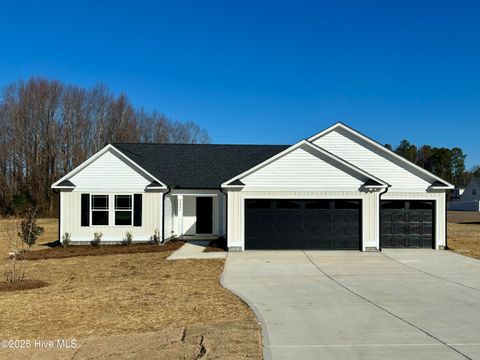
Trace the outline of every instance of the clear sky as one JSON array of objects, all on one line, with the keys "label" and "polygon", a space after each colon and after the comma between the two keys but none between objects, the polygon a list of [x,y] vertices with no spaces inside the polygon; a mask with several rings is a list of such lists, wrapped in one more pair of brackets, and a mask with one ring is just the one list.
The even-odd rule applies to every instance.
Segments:
[{"label": "clear sky", "polygon": [[404,137],[414,143],[448,147],[461,146],[468,155],[467,168],[480,163],[480,3],[476,1],[310,1],[157,1],[49,1],[0,3],[0,86],[33,75],[40,75],[83,86],[105,83],[115,93],[125,92],[135,105],[158,110],[175,119],[195,121],[209,130],[214,143],[292,143],[309,136],[338,121],[342,121],[383,143],[398,144]]}]

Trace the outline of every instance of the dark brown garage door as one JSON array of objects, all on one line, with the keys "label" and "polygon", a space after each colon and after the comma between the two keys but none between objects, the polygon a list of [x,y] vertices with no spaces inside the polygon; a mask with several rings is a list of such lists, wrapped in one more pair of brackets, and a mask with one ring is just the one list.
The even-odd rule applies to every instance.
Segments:
[{"label": "dark brown garage door", "polygon": [[361,249],[361,200],[315,200],[263,199],[247,199],[245,203],[245,249]]},{"label": "dark brown garage door", "polygon": [[410,200],[406,201],[392,200],[386,200],[381,202],[381,246],[384,248],[430,248],[434,247],[434,201],[428,201]]}]

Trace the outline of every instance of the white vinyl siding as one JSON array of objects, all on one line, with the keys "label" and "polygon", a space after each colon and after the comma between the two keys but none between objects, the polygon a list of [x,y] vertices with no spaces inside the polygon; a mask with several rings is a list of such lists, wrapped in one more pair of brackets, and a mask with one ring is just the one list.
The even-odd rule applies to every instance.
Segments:
[{"label": "white vinyl siding", "polygon": [[392,185],[389,191],[415,190],[422,191],[426,190],[433,181],[426,181],[425,175],[421,174],[411,166],[408,170],[405,164],[386,152],[380,150],[364,141],[341,129],[336,129],[322,136],[314,141],[315,144],[336,155],[369,173]]},{"label": "white vinyl siding", "polygon": [[[148,241],[156,229],[162,231],[162,205],[163,193],[159,191],[146,191],[146,186],[150,184],[152,179],[140,170],[120,157],[110,149],[69,179],[76,187],[71,191],[62,191],[61,204],[61,227],[62,233],[69,232],[73,242],[88,242],[93,239],[93,232],[103,232],[102,242],[120,242],[127,231],[133,234],[133,241]],[[90,218],[90,227],[81,227],[81,194],[100,195],[109,195],[109,225],[93,225]],[[132,210],[126,210],[132,212],[132,222],[134,209],[133,194],[142,194],[142,226],[122,225],[115,225],[115,195],[131,195]],[[90,201],[91,215],[93,202]]]},{"label": "white vinyl siding", "polygon": [[105,189],[111,192],[143,192],[146,187],[153,181],[142,174],[130,164],[110,150],[109,150],[82,170],[68,179],[77,187],[72,191],[93,192],[98,191],[99,188]]},{"label": "white vinyl siding", "polygon": [[300,147],[268,164],[249,175],[245,176],[240,180],[248,187],[266,187],[270,188],[287,187],[304,188],[357,189],[368,179],[364,177],[359,178],[352,175],[351,170],[344,167],[339,170],[339,164],[324,155],[317,152],[307,147]]},{"label": "white vinyl siding", "polygon": [[169,193],[167,196],[166,194],[164,201],[165,201],[164,205],[165,217],[164,222],[165,220],[164,235],[164,239],[168,239],[173,236],[173,232],[174,213],[172,197]]},{"label": "white vinyl siding", "polygon": [[[61,226],[62,232],[70,232],[73,242],[88,242],[93,239],[93,232],[103,232],[102,241],[109,242],[109,241],[116,242],[121,241],[127,231],[132,233],[133,237],[133,241],[147,241],[153,234],[156,229],[162,230],[161,213],[163,192],[142,193],[142,226],[114,226],[112,218],[109,226],[96,226],[82,227],[80,222],[81,218],[81,192],[62,192],[61,207],[62,214],[61,219],[62,223]],[[112,200],[115,193],[108,193],[109,196]],[[102,194],[107,194],[103,191]]]}]

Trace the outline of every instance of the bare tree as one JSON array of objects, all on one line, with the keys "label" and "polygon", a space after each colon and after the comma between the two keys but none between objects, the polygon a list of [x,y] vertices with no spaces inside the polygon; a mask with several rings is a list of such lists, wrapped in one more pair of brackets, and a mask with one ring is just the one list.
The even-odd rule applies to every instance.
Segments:
[{"label": "bare tree", "polygon": [[135,109],[125,94],[114,96],[106,86],[100,84],[88,89],[38,77],[34,77],[25,82],[19,81],[4,87],[0,99],[0,211],[4,214],[21,212],[29,202],[39,206],[41,214],[55,214],[57,198],[50,188],[51,183],[72,169],[107,144],[116,142],[191,143],[205,143],[210,141],[208,132],[192,122],[173,121],[156,111],[148,112],[142,109]]}]

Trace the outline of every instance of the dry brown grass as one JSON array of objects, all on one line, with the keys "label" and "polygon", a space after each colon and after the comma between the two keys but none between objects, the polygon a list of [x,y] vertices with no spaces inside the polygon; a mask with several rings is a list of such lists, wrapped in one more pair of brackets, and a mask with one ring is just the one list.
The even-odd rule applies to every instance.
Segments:
[{"label": "dry brown grass", "polygon": [[[170,252],[77,257],[62,259],[54,259],[28,262],[26,278],[33,278],[47,282],[49,286],[39,289],[0,293],[0,339],[55,339],[59,338],[92,339],[111,341],[112,336],[135,334],[136,341],[142,342],[142,334],[163,331],[167,328],[185,328],[186,334],[192,331],[196,334],[195,339],[201,339],[212,357],[261,358],[261,347],[260,328],[252,311],[239,299],[220,285],[219,280],[224,264],[224,260],[187,260],[165,261]],[[177,356],[167,356],[167,358],[190,358],[191,347],[185,347],[187,336],[177,344],[171,343],[164,351],[176,353],[171,346],[178,350]],[[50,228],[41,240],[57,240]],[[2,257],[0,261],[0,272],[6,270],[7,260]],[[91,342],[86,341],[84,351],[92,351]],[[3,236],[0,240],[0,249],[6,249]],[[45,221],[46,226],[54,227],[54,222]],[[197,342],[194,349],[202,349]]]},{"label": "dry brown grass", "polygon": [[480,212],[448,211],[447,217],[448,223],[448,248],[461,254],[480,259]]}]

